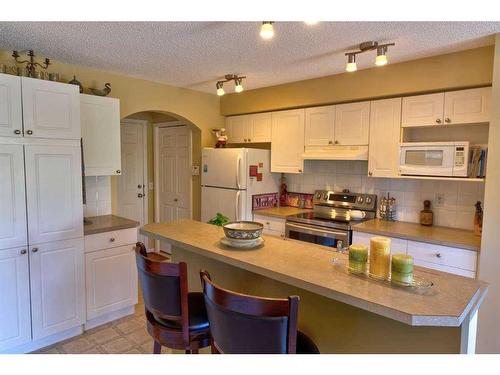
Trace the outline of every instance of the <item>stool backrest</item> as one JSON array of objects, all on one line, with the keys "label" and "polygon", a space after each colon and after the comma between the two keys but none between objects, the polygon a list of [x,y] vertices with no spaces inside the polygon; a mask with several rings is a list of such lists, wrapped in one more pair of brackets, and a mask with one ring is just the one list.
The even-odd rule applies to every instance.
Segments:
[{"label": "stool backrest", "polygon": [[218,352],[232,354],[265,354],[296,353],[298,306],[299,296],[291,296],[286,299],[266,298],[242,294],[224,289],[212,283],[209,273],[203,270],[200,273],[213,343]]}]

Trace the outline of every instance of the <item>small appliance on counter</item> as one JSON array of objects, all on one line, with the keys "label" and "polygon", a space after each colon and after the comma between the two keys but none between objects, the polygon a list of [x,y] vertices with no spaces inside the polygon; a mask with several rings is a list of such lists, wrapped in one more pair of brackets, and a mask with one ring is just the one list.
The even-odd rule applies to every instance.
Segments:
[{"label": "small appliance on counter", "polygon": [[396,219],[396,208],[397,210],[396,200],[394,197],[390,197],[390,195],[388,192],[387,197],[383,197],[379,207],[379,215],[382,220],[393,221],[397,220]]}]

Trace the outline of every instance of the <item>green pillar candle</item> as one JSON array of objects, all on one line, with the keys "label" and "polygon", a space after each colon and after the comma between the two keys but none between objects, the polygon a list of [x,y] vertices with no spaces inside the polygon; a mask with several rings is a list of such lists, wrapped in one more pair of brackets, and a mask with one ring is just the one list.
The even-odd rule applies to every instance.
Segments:
[{"label": "green pillar candle", "polygon": [[393,254],[391,262],[391,280],[398,283],[411,284],[413,280],[413,257],[409,255],[403,254]]},{"label": "green pillar candle", "polygon": [[357,273],[366,273],[368,254],[368,250],[367,246],[354,244],[349,246],[349,271]]}]

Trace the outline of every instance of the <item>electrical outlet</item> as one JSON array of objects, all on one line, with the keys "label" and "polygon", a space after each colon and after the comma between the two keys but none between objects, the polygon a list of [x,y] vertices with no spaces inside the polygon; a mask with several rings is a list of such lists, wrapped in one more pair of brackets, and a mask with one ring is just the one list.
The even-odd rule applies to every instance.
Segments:
[{"label": "electrical outlet", "polygon": [[438,207],[443,207],[444,205],[444,201],[445,201],[443,193],[437,193],[435,197],[435,206]]}]

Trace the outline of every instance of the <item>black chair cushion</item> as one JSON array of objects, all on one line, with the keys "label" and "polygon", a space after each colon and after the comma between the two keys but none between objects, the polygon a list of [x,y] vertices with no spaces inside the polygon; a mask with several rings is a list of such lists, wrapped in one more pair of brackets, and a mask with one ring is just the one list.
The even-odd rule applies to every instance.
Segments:
[{"label": "black chair cushion", "polygon": [[320,354],[319,350],[313,341],[306,335],[302,332],[301,331],[297,331],[297,346],[296,350],[297,354]]},{"label": "black chair cushion", "polygon": [[[189,324],[190,331],[194,331],[208,328],[209,326],[203,293],[196,292],[188,293]],[[181,329],[181,323],[178,321],[173,321],[165,319],[160,318],[155,316],[156,321],[166,327],[176,329]]]}]

